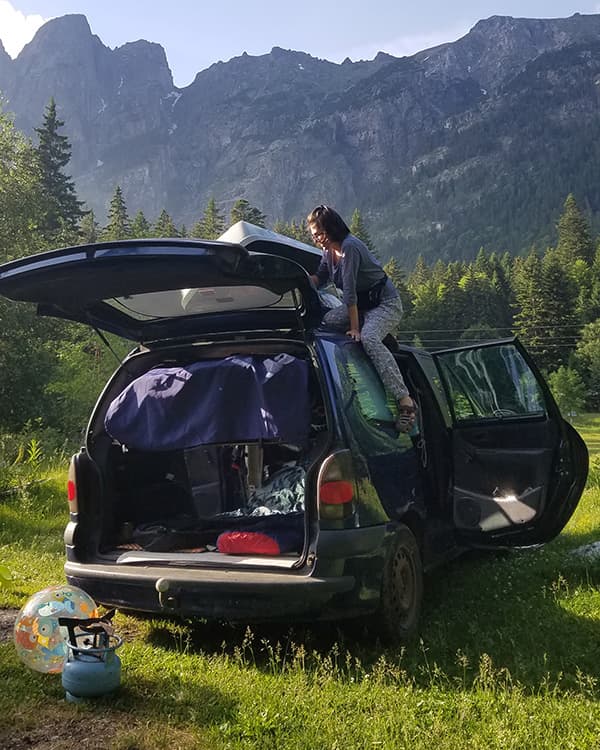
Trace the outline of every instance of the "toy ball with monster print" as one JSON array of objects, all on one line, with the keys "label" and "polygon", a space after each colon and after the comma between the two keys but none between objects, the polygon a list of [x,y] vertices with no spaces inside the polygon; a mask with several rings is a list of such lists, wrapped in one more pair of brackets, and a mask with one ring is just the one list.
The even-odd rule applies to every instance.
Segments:
[{"label": "toy ball with monster print", "polygon": [[55,585],[34,594],[21,609],[16,619],[14,627],[14,641],[18,656],[24,664],[36,671],[44,673],[61,673],[68,651],[67,643],[68,633],[66,628],[59,625],[59,617],[70,617],[80,619],[92,618],[98,615],[96,604],[86,592],[79,588],[68,585]]}]

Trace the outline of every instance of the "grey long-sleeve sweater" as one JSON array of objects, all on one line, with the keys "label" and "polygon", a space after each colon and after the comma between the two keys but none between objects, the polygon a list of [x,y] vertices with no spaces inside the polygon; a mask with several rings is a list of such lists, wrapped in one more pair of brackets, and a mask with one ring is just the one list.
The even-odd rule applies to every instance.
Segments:
[{"label": "grey long-sleeve sweater", "polygon": [[[346,306],[355,305],[357,300],[356,290],[366,290],[382,279],[384,275],[383,269],[362,241],[350,233],[341,244],[342,256],[336,263],[334,257],[334,253],[326,250],[316,273],[320,286],[331,280],[343,293],[343,301]],[[389,278],[382,293],[382,301],[398,297],[398,293]]]}]

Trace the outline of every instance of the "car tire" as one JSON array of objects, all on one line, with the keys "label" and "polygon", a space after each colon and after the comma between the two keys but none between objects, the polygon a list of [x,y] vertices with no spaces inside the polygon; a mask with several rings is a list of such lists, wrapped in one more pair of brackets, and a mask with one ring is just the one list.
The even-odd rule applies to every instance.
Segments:
[{"label": "car tire", "polygon": [[382,639],[389,643],[400,643],[408,641],[416,634],[419,622],[423,595],[423,571],[419,545],[413,532],[406,526],[402,524],[397,527],[395,538],[390,547],[384,566],[379,610],[377,616],[377,627]]}]

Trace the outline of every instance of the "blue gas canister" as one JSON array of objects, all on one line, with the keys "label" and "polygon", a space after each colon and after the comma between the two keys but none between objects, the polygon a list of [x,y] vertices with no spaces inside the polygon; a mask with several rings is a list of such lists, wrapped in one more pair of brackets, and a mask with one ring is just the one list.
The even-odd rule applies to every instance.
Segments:
[{"label": "blue gas canister", "polygon": [[102,696],[119,688],[121,676],[121,661],[116,651],[122,644],[122,639],[113,632],[111,620],[114,611],[103,617],[84,620],[77,620],[73,618],[60,618],[59,623],[67,628],[69,635],[67,643],[68,654],[62,671],[62,684],[66,692],[66,699],[71,702],[79,702],[85,699]]}]

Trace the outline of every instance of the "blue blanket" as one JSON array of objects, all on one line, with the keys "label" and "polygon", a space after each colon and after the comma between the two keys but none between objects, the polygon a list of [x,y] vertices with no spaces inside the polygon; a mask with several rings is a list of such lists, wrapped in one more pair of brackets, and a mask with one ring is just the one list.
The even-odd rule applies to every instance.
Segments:
[{"label": "blue blanket", "polygon": [[232,356],[221,359],[199,361],[186,366],[154,368],[130,383],[110,405],[105,416],[105,427],[109,435],[132,449],[154,451],[182,449],[209,443],[239,443],[273,439],[304,446],[309,430],[308,367],[307,362],[287,354],[272,356]]}]

